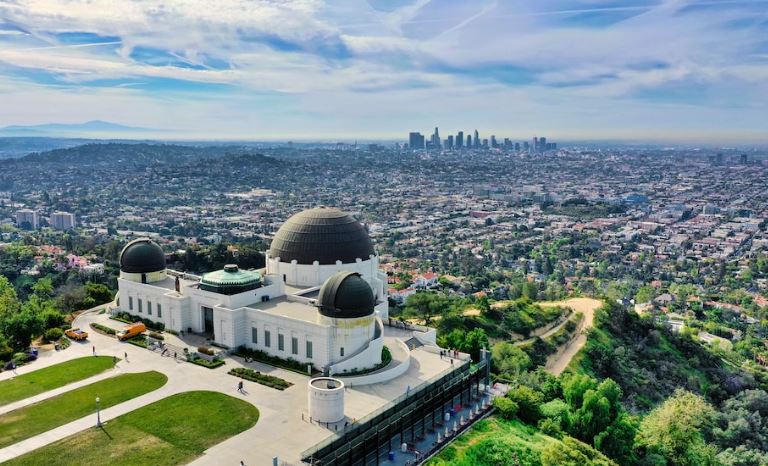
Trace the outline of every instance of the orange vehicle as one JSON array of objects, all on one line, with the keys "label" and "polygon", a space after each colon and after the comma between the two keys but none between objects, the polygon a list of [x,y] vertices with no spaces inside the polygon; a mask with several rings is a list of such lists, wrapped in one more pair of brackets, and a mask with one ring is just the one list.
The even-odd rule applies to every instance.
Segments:
[{"label": "orange vehicle", "polygon": [[130,324],[126,326],[116,334],[119,340],[126,340],[138,335],[146,331],[146,327],[144,323],[140,322],[135,322],[137,323]]},{"label": "orange vehicle", "polygon": [[79,328],[71,328],[65,331],[65,335],[69,338],[73,340],[80,341],[84,340],[88,338],[88,333],[84,331]]}]

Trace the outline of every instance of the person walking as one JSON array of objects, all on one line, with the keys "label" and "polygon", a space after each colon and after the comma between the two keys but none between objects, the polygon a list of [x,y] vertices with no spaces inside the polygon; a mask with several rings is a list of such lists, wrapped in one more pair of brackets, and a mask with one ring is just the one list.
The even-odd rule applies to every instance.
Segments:
[{"label": "person walking", "polygon": [[126,362],[128,361],[128,357],[127,352],[124,352],[124,358]]},{"label": "person walking", "polygon": [[92,347],[92,354],[95,356],[96,355],[95,346],[94,344]]},{"label": "person walking", "polygon": [[243,387],[244,387],[243,381],[241,379],[238,383],[238,389],[237,387],[238,392],[243,393],[244,393]]}]

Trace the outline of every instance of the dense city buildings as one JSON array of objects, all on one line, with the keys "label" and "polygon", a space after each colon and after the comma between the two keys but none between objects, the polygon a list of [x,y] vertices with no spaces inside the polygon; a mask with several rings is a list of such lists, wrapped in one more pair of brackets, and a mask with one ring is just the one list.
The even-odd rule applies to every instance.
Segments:
[{"label": "dense city buildings", "polygon": [[[419,150],[426,149],[432,151],[474,149],[502,149],[509,152],[520,152],[521,146],[519,142],[514,142],[509,138],[503,138],[503,143],[499,143],[496,135],[491,135],[489,139],[485,138],[481,140],[478,129],[474,129],[474,136],[467,136],[466,145],[464,143],[464,132],[460,131],[455,135],[449,135],[442,143],[441,141],[438,128],[436,127],[434,132],[428,141],[425,142],[425,138],[420,132],[413,132],[409,133],[408,146],[411,150]],[[524,142],[523,149],[526,152],[541,154],[549,151],[553,151],[557,150],[557,144],[552,142],[547,142],[547,137],[534,137],[531,144],[527,141]]]}]

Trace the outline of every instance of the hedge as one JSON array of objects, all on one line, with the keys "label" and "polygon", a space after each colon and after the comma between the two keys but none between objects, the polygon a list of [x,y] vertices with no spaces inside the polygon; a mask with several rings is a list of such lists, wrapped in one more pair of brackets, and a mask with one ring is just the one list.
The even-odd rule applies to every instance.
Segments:
[{"label": "hedge", "polygon": [[244,368],[234,368],[229,371],[228,374],[247,380],[280,390],[284,390],[293,385],[293,384],[281,378],[261,373],[248,368]]},{"label": "hedge", "polygon": [[[245,358],[247,357],[254,360],[277,367],[299,373],[303,375],[307,375],[307,363],[300,362],[291,358],[285,359],[273,356],[263,351],[251,349],[244,346],[239,346],[233,354],[240,357]],[[313,365],[312,370],[312,374],[319,373]]]},{"label": "hedge", "polygon": [[125,311],[121,311],[111,316],[112,319],[131,324],[140,321],[149,329],[162,332],[165,328],[165,324],[161,322],[156,322],[149,319],[143,318],[139,316],[133,315]]},{"label": "hedge", "polygon": [[90,326],[93,329],[100,332],[104,333],[108,335],[114,335],[116,334],[116,330],[98,323],[91,323]]},{"label": "hedge", "polygon": [[144,348],[147,348],[146,336],[142,335],[138,335],[126,340],[126,341],[131,344]]},{"label": "hedge", "polygon": [[226,361],[217,359],[212,361],[210,361],[200,358],[193,359],[189,359],[188,361],[194,364],[211,369],[213,369],[224,365]]}]

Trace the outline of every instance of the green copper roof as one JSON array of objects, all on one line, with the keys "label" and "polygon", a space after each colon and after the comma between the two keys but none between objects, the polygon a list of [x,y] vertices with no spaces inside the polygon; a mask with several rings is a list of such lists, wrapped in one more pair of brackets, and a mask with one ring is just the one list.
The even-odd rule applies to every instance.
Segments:
[{"label": "green copper roof", "polygon": [[203,275],[200,282],[200,288],[204,290],[229,295],[251,290],[260,287],[262,278],[260,273],[255,271],[240,270],[236,264],[225,265],[224,269],[208,273]]}]

